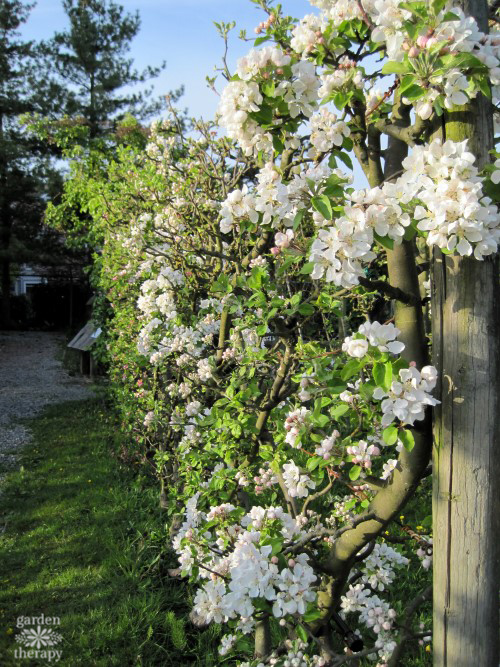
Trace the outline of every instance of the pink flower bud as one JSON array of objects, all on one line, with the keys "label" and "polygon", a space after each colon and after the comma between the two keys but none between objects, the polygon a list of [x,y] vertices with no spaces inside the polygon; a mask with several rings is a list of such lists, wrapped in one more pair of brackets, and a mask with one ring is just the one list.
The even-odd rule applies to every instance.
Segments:
[{"label": "pink flower bud", "polygon": [[416,58],[420,53],[420,51],[418,47],[414,46],[409,50],[408,55],[411,58]]},{"label": "pink flower bud", "polygon": [[276,564],[279,562],[278,558],[277,556],[273,556],[271,559],[271,563]]},{"label": "pink flower bud", "polygon": [[419,36],[416,41],[417,46],[421,48],[425,48],[427,46],[428,40],[429,38],[425,36]]},{"label": "pink flower bud", "polygon": [[296,563],[294,559],[289,559],[288,561],[288,565],[290,568],[294,568]]},{"label": "pink flower bud", "polygon": [[272,254],[276,256],[280,254],[281,250],[281,248],[277,247],[272,247],[270,251],[271,253]]}]

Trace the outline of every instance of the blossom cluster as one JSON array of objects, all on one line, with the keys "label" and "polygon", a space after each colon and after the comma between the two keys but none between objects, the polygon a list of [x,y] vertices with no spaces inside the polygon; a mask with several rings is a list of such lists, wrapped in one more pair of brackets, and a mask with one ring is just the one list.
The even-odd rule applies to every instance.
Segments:
[{"label": "blossom cluster", "polygon": [[342,346],[342,350],[350,356],[357,358],[361,358],[365,356],[368,351],[370,346],[378,348],[382,352],[389,352],[395,354],[401,353],[405,347],[403,343],[395,340],[401,331],[391,323],[387,324],[382,324],[376,321],[372,322],[367,321],[359,327],[357,334],[346,337]]},{"label": "blossom cluster", "polygon": [[[268,657],[265,662],[260,661],[254,667],[323,667],[328,664],[326,658],[316,655],[309,656],[306,652],[307,646],[304,641],[296,640],[294,641],[286,640],[285,644],[286,654],[279,656],[275,650]],[[250,667],[250,663],[240,663],[238,667]]]},{"label": "blossom cluster", "polygon": [[478,260],[496,252],[500,238],[499,218],[497,208],[483,192],[481,179],[474,164],[474,156],[467,151],[467,142],[440,141],[436,139],[426,147],[417,146],[403,162],[405,173],[394,183],[386,183],[380,187],[355,192],[351,196],[351,205],[344,207],[344,215],[334,220],[334,224],[319,231],[318,237],[312,244],[309,260],[315,264],[311,277],[346,287],[356,286],[364,273],[364,266],[370,263],[376,256],[373,250],[374,234],[388,238],[396,245],[400,244],[413,219],[416,229],[424,236],[429,247],[435,245],[446,252],[456,252],[465,256],[473,254]]},{"label": "blossom cluster", "polygon": [[252,49],[249,54],[238,61],[236,73],[237,80],[232,81],[224,88],[218,110],[220,124],[225,128],[229,136],[237,141],[243,151],[247,155],[257,154],[261,150],[267,153],[272,151],[272,137],[269,131],[265,131],[251,115],[260,112],[264,99],[260,84],[270,80],[277,83],[272,93],[273,97],[282,99],[287,106],[290,115],[293,119],[301,114],[309,118],[317,105],[319,83],[316,76],[314,64],[305,59],[292,62],[291,57],[283,52],[279,47],[264,47],[262,50]]},{"label": "blossom cluster", "polygon": [[[301,535],[301,528],[296,520],[279,507],[264,508],[256,506],[238,520],[238,512],[234,506],[228,503],[210,508],[209,512],[205,513],[197,509],[198,493],[187,502],[184,522],[173,543],[178,554],[182,569],[187,573],[191,572],[197,560],[200,565],[199,578],[207,580],[196,594],[193,611],[199,625],[214,622],[220,623],[235,619],[244,624],[252,626],[251,618],[255,610],[254,602],[258,599],[268,602],[272,614],[277,618],[305,614],[308,604],[315,600],[314,584],[317,578],[309,563],[309,556],[304,553],[296,554],[280,566],[278,557],[274,555],[272,546],[265,544],[266,528],[279,526],[280,533],[286,540]],[[205,528],[207,520],[211,529]]]},{"label": "blossom cluster", "polygon": [[435,387],[437,379],[437,370],[431,366],[425,366],[419,372],[413,365],[406,369],[400,369],[399,374],[399,380],[393,381],[387,391],[377,386],[373,393],[373,398],[381,401],[381,409],[383,414],[381,422],[384,428],[397,420],[404,424],[413,425],[415,421],[424,419],[424,410],[426,405],[435,406],[440,402],[428,393]]},{"label": "blossom cluster", "polygon": [[[229,193],[221,207],[220,230],[225,234],[239,230],[241,221],[249,221],[255,224],[285,228],[284,231],[278,231],[276,235],[276,248],[287,248],[294,237],[294,232],[286,227],[291,227],[298,211],[309,211],[318,227],[324,225],[326,221],[322,214],[314,209],[311,202],[313,197],[321,193],[328,185],[329,179],[334,178],[340,183],[349,183],[351,179],[339,169],[332,169],[323,164],[307,168],[297,173],[287,182],[283,181],[274,163],[266,163],[258,172],[255,188],[251,191],[246,185]],[[340,133],[347,131],[343,127],[334,131]]]},{"label": "blossom cluster", "polygon": [[397,612],[384,600],[374,593],[375,589],[382,593],[394,580],[397,570],[408,565],[409,561],[395,549],[384,543],[375,545],[373,552],[364,560],[361,570],[362,577],[359,583],[349,585],[347,592],[341,599],[341,607],[344,614],[357,613],[360,622],[373,631],[376,637],[375,646],[379,659],[383,662],[389,659],[396,645],[393,632],[393,627]]},{"label": "blossom cluster", "polygon": [[428,145],[415,148],[410,156],[403,161],[405,172],[398,183],[417,204],[413,213],[417,228],[426,234],[426,241],[429,246],[435,245],[446,251],[454,251],[466,256],[473,254],[476,259],[481,260],[486,256],[496,252],[500,238],[499,218],[497,208],[483,192],[481,179],[474,164],[474,155],[467,151],[467,141],[459,142],[447,141],[443,143],[438,138]]},{"label": "blossom cluster", "polygon": [[309,493],[308,489],[314,489],[316,485],[314,481],[310,479],[307,475],[302,474],[298,466],[292,461],[291,461],[283,465],[283,479],[288,492],[289,496],[293,498],[297,497],[300,498],[306,497]]},{"label": "blossom cluster", "polygon": [[310,415],[310,411],[303,407],[292,411],[287,415],[284,426],[287,433],[285,439],[286,443],[295,448],[300,448],[300,441],[298,438],[302,427],[306,424],[308,416]]}]

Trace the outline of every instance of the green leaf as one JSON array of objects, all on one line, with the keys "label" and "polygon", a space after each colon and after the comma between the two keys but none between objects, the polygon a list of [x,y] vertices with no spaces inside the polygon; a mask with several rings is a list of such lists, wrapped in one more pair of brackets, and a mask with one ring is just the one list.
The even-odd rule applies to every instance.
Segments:
[{"label": "green leaf", "polygon": [[423,20],[427,19],[428,14],[427,10],[426,3],[422,2],[404,2],[399,4],[399,7],[405,9],[410,12],[415,16]]},{"label": "green leaf", "polygon": [[418,36],[420,30],[420,26],[417,24],[413,24],[409,22],[405,22],[405,29],[410,39],[415,40]]},{"label": "green leaf", "polygon": [[304,209],[299,210],[295,216],[294,219],[292,228],[295,232],[301,223],[303,218],[306,211],[305,207]]},{"label": "green leaf", "polygon": [[359,392],[363,399],[370,401],[372,400],[374,390],[376,388],[374,384],[370,382],[362,382],[359,388]]},{"label": "green leaf", "polygon": [[282,539],[278,538],[272,538],[270,539],[270,543],[272,546],[272,554],[273,556],[279,553],[282,549],[283,542]]},{"label": "green leaf", "polygon": [[268,97],[274,97],[275,89],[275,85],[273,81],[267,81],[261,84],[261,92]]},{"label": "green leaf", "polygon": [[374,233],[374,237],[377,242],[384,247],[388,249],[393,250],[394,246],[394,241],[388,237],[387,236],[383,237],[379,236],[375,231]]},{"label": "green leaf", "polygon": [[306,467],[308,471],[313,472],[319,465],[322,460],[322,458],[318,456],[314,456],[309,458],[306,464]]},{"label": "green leaf", "polygon": [[335,154],[348,168],[352,170],[353,168],[353,163],[350,157],[347,153],[341,152],[336,152]]},{"label": "green leaf", "polygon": [[358,360],[352,359],[345,364],[341,371],[341,379],[345,381],[349,379],[359,372],[364,365],[364,362]]},{"label": "green leaf", "polygon": [[306,262],[301,268],[299,273],[304,275],[308,275],[311,274],[314,269],[315,263],[313,262]]},{"label": "green leaf", "polygon": [[436,15],[444,8],[447,3],[447,0],[432,0],[431,5],[434,15]]},{"label": "green leaf", "polygon": [[262,285],[262,280],[263,272],[261,268],[256,266],[252,268],[251,274],[247,281],[248,286],[253,289],[257,289]]},{"label": "green leaf", "polygon": [[414,437],[412,431],[405,429],[401,429],[399,432],[399,438],[403,444],[403,445],[407,451],[411,451],[415,444]]},{"label": "green leaf", "polygon": [[393,445],[397,442],[398,438],[398,430],[393,424],[384,429],[383,434],[383,438],[384,442],[388,445]]},{"label": "green leaf", "polygon": [[302,617],[304,621],[309,623],[319,619],[322,618],[322,613],[317,609],[312,609],[314,610],[307,611]]},{"label": "green leaf", "polygon": [[316,399],[314,403],[313,416],[316,417],[320,415],[323,406],[322,405],[322,401],[321,397],[320,397]]},{"label": "green leaf", "polygon": [[403,95],[405,91],[413,85],[414,85],[416,79],[415,75],[411,74],[408,74],[403,77],[400,83],[399,88],[399,92],[402,96]]},{"label": "green leaf", "polygon": [[353,481],[357,480],[359,477],[362,470],[361,466],[357,465],[353,465],[349,472],[349,478]]},{"label": "green leaf", "polygon": [[404,240],[410,240],[417,234],[416,224],[414,220],[405,230],[404,237],[403,235]]},{"label": "green leaf", "polygon": [[353,140],[349,137],[345,137],[343,143],[343,147],[345,150],[350,151],[353,149],[354,144]]},{"label": "green leaf", "polygon": [[393,370],[391,362],[382,363],[380,362],[376,362],[373,367],[372,374],[374,379],[377,386],[382,388],[387,391],[391,386],[393,375]]},{"label": "green leaf", "polygon": [[273,147],[276,152],[280,154],[283,152],[285,147],[284,144],[278,136],[274,135],[273,136],[272,140],[273,144]]},{"label": "green leaf", "polygon": [[344,403],[339,405],[338,405],[330,411],[330,414],[332,418],[336,419],[347,413],[350,409],[348,404]]},{"label": "green leaf", "polygon": [[295,630],[298,636],[303,642],[307,643],[308,641],[308,636],[306,631],[302,625],[297,625],[299,626],[296,626]]},{"label": "green leaf", "polygon": [[415,84],[408,87],[405,92],[403,97],[411,101],[418,99],[425,94],[425,90],[420,86]]},{"label": "green leaf", "polygon": [[342,92],[338,92],[334,95],[333,100],[335,105],[339,110],[344,108],[348,103],[350,98],[346,93]]},{"label": "green leaf", "polygon": [[460,19],[460,17],[452,12],[448,12],[443,16],[442,20],[443,22],[448,21],[459,21]]},{"label": "green leaf", "polygon": [[491,99],[492,95],[491,87],[488,78],[484,76],[478,76],[475,81],[476,81],[478,87],[483,94],[487,99]]},{"label": "green leaf", "polygon": [[302,303],[298,308],[298,310],[301,315],[308,316],[314,314],[315,310],[314,306],[312,304],[306,303]]},{"label": "green leaf", "polygon": [[323,428],[329,423],[330,419],[327,415],[321,414],[317,417],[317,418],[313,420],[314,424],[319,426],[319,427]]},{"label": "green leaf", "polygon": [[331,169],[335,169],[337,166],[337,162],[334,154],[333,153],[329,156],[328,165]]},{"label": "green leaf", "polygon": [[463,70],[469,68],[477,69],[485,71],[485,67],[481,61],[471,53],[462,52],[458,54],[449,54],[441,57],[441,63],[448,68],[457,68]]},{"label": "green leaf", "polygon": [[314,209],[320,213],[326,220],[332,220],[333,214],[331,203],[327,196],[323,195],[319,195],[311,198],[311,203]]},{"label": "green leaf", "polygon": [[257,46],[269,40],[270,40],[270,36],[263,36],[255,39],[254,44],[254,46]]},{"label": "green leaf", "polygon": [[260,125],[270,125],[273,120],[273,111],[271,107],[266,105],[262,105],[257,112],[252,112],[248,115]]},{"label": "green leaf", "polygon": [[390,62],[385,63],[381,71],[382,74],[405,74],[409,72],[409,64],[404,62],[388,61]]}]

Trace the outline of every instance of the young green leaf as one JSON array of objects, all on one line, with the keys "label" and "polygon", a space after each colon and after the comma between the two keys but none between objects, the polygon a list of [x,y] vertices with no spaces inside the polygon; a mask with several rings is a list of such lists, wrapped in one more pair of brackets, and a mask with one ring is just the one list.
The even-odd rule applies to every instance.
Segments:
[{"label": "young green leaf", "polygon": [[349,472],[349,478],[353,481],[357,480],[359,478],[362,468],[358,465],[353,465]]},{"label": "young green leaf", "polygon": [[384,429],[383,434],[383,438],[384,442],[388,445],[393,445],[397,442],[398,438],[398,430],[393,424]]},{"label": "young green leaf", "polygon": [[401,429],[399,432],[399,438],[403,444],[403,445],[407,451],[411,451],[415,444],[414,437],[412,431],[405,429]]},{"label": "young green leaf", "polygon": [[326,195],[319,195],[311,198],[311,203],[314,209],[320,213],[326,220],[331,220],[333,216],[332,206],[330,201]]}]

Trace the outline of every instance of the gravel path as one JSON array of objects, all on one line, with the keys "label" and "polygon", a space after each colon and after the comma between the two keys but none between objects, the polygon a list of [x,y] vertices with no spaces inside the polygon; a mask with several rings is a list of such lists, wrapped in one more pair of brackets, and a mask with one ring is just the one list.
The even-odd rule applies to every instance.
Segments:
[{"label": "gravel path", "polygon": [[29,430],[23,425],[16,423],[19,419],[36,416],[49,404],[65,401],[84,399],[92,395],[89,381],[82,378],[71,377],[56,358],[59,354],[65,337],[59,334],[40,332],[0,332],[0,480],[5,472],[16,467],[17,457],[22,447],[28,443],[31,437]]}]

